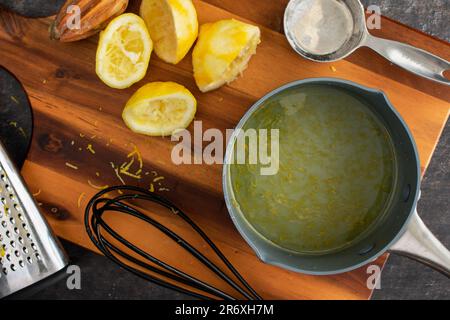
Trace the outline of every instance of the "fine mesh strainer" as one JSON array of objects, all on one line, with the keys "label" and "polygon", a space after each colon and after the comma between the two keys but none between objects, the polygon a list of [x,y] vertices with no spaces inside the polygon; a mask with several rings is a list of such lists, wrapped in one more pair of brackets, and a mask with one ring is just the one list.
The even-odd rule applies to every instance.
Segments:
[{"label": "fine mesh strainer", "polygon": [[393,63],[417,75],[450,86],[450,80],[445,72],[450,70],[450,62],[423,50],[406,44],[373,36],[369,33],[366,23],[364,7],[359,0],[291,0],[286,9],[284,17],[284,28],[288,41],[297,53],[310,60],[318,62],[331,62],[345,58],[361,47],[366,46],[372,49]]},{"label": "fine mesh strainer", "polygon": [[63,269],[68,263],[67,257],[40,212],[33,198],[27,189],[18,171],[8,156],[4,147],[0,141],[0,265],[0,299],[31,285]]}]

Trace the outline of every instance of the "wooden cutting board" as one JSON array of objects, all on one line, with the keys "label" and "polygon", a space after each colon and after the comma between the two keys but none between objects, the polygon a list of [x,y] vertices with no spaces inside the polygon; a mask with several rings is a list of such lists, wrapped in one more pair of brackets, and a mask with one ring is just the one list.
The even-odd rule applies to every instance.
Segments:
[{"label": "wooden cutting board", "polygon": [[[418,145],[423,171],[427,166],[450,111],[450,93],[447,87],[419,78],[392,65],[368,50],[362,48],[347,60],[331,64],[318,64],[304,60],[292,51],[282,32],[282,16],[287,0],[210,0],[194,1],[201,23],[232,17],[261,25],[262,42],[243,77],[228,86],[207,94],[200,93],[193,80],[190,54],[179,64],[175,66],[164,63],[153,54],[148,74],[143,81],[125,90],[114,90],[104,85],[94,73],[97,37],[76,43],[64,44],[48,40],[48,29],[51,19],[27,19],[5,12],[0,12],[0,63],[16,75],[25,87],[33,107],[35,124],[33,143],[22,173],[57,235],[88,248],[93,247],[84,230],[83,220],[85,202],[97,192],[98,187],[121,184],[113,168],[136,157],[135,149],[141,153],[143,161],[142,177],[138,179],[124,176],[125,183],[151,188],[175,202],[199,224],[265,299],[367,299],[372,295],[366,284],[368,276],[365,268],[341,275],[320,277],[297,274],[261,263],[233,226],[224,204],[221,186],[221,165],[175,165],[171,161],[171,151],[174,143],[167,138],[153,138],[134,134],[125,127],[120,116],[124,104],[138,87],[149,81],[175,81],[184,85],[197,97],[199,105],[196,120],[203,120],[203,128],[218,128],[223,131],[234,127],[245,112],[256,100],[274,88],[293,80],[316,77],[338,77],[383,90],[410,126]],[[138,243],[142,248],[196,276],[230,290],[191,258],[154,230],[145,228],[131,221],[114,217],[110,220],[130,239]],[[426,49],[450,61],[450,45],[383,18],[382,29],[374,33],[396,40],[401,40]],[[202,248],[204,244],[193,236],[182,222],[172,215],[151,209],[151,214]],[[383,267],[387,254],[373,263]]]}]

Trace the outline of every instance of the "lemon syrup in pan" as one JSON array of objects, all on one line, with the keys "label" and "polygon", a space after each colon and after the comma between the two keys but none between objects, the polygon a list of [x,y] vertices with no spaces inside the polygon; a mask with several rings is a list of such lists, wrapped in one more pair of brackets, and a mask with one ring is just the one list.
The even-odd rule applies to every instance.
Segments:
[{"label": "lemon syrup in pan", "polygon": [[260,174],[260,165],[234,164],[230,166],[233,202],[258,233],[268,240],[284,248],[303,253],[325,253],[342,249],[361,237],[373,227],[388,207],[395,179],[396,165],[392,142],[387,130],[366,104],[346,91],[319,85],[310,85],[284,93],[275,99],[268,100],[247,122],[243,129],[280,129],[280,143],[279,168],[278,175],[264,176]]}]

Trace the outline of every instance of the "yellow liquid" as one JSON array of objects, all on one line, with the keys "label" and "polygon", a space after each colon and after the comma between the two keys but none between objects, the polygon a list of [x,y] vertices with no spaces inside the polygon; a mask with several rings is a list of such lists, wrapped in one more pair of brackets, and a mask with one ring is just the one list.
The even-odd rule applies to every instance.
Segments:
[{"label": "yellow liquid", "polygon": [[395,158],[391,140],[386,129],[365,104],[345,91],[318,85],[312,85],[303,87],[267,103],[255,113],[243,128],[268,129],[279,129],[280,142],[279,165],[278,175],[264,176],[260,174],[261,165],[235,164],[230,166],[233,201],[249,222],[263,237],[284,248],[298,252],[311,253],[323,253],[341,249],[347,246],[370,229],[383,214],[390,200],[395,178]]}]

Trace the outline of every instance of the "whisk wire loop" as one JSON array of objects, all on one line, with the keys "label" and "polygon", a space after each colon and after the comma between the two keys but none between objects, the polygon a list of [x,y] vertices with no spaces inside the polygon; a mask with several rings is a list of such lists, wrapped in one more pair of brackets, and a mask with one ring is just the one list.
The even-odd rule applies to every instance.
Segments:
[{"label": "whisk wire loop", "polygon": [[[240,274],[202,229],[180,209],[164,197],[135,186],[117,186],[107,188],[97,193],[89,202],[86,207],[84,221],[87,234],[96,247],[107,257],[126,270],[146,280],[191,296],[200,299],[215,299],[236,300],[237,298],[227,293],[160,260],[131,243],[114,230],[103,218],[103,214],[109,213],[130,215],[147,223],[157,229],[189,253],[245,298],[251,300],[258,300],[262,299]],[[238,281],[230,277],[220,267],[205,256],[187,241],[173,231],[129,204],[129,200],[140,200],[153,202],[168,209],[187,223],[209,246]],[[103,233],[107,234],[128,249],[154,265],[148,263],[129,254],[104,237]],[[153,273],[173,281],[171,282],[138,269],[126,262],[131,263]],[[112,198],[104,196],[110,193],[117,191],[122,194]]]}]

